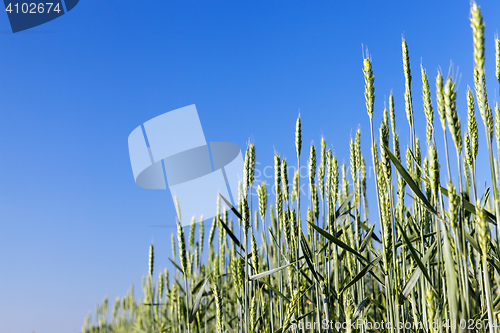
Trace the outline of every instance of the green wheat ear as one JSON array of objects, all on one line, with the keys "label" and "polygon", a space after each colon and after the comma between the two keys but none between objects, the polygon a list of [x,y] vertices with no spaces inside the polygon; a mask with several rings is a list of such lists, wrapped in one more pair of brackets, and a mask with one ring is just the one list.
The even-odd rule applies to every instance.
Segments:
[{"label": "green wheat ear", "polygon": [[161,303],[163,297],[164,287],[164,278],[163,273],[160,272],[158,280],[158,301]]},{"label": "green wheat ear", "polygon": [[255,147],[253,144],[249,143],[245,154],[244,169],[244,182],[243,191],[244,189],[243,195],[246,197],[248,193],[249,189],[252,185],[254,179],[255,165]]},{"label": "green wheat ear", "polygon": [[338,162],[335,156],[332,156],[331,172],[332,184],[332,198],[333,204],[335,204],[338,198],[339,178]]},{"label": "green wheat ear", "polygon": [[405,92],[404,96],[405,100],[405,106],[407,117],[408,123],[409,121],[410,126],[413,126],[413,117],[412,104],[411,87],[411,83],[412,79],[409,61],[409,56],[408,47],[405,39],[403,37],[402,42],[403,62],[405,81]]},{"label": "green wheat ear", "polygon": [[255,145],[254,144],[250,144],[250,175],[249,180],[250,186],[251,186],[254,180],[255,171],[256,161]]},{"label": "green wheat ear", "polygon": [[201,255],[203,253],[204,243],[204,237],[205,233],[204,224],[204,218],[202,214],[200,217],[200,228],[199,237],[200,251]]},{"label": "green wheat ear", "polygon": [[284,158],[281,162],[281,171],[282,189],[282,193],[286,203],[289,204],[289,189],[288,180],[287,167],[287,163],[285,159]]},{"label": "green wheat ear", "polygon": [[429,174],[432,194],[434,199],[437,200],[439,194],[440,178],[440,166],[438,160],[437,150],[435,145],[431,145],[428,150],[429,166]]},{"label": "green wheat ear", "polygon": [[252,227],[251,237],[251,241],[252,259],[252,263],[254,267],[255,272],[256,274],[259,270],[258,250],[256,240],[254,234],[253,228]]},{"label": "green wheat ear", "polygon": [[194,247],[195,235],[196,225],[196,221],[194,216],[193,215],[190,227],[189,241],[189,245],[192,250]]},{"label": "green wheat ear", "polygon": [[342,200],[346,199],[348,197],[349,193],[349,183],[347,179],[346,172],[346,165],[344,164],[342,164]]},{"label": "green wheat ear", "polygon": [[319,190],[319,194],[322,198],[324,195],[324,182],[326,163],[326,144],[324,139],[322,136],[321,141],[320,164],[318,170],[318,178]]},{"label": "green wheat ear", "polygon": [[496,103],[495,108],[495,131],[496,137],[497,147],[500,147],[500,110],[498,106],[498,103]]},{"label": "green wheat ear", "polygon": [[460,122],[456,108],[456,97],[455,84],[450,77],[448,78],[445,85],[444,89],[445,111],[446,116],[448,124],[453,140],[458,151],[462,151],[462,146],[461,127]]},{"label": "green wheat ear", "polygon": [[[351,176],[353,180],[353,185],[356,186],[357,182],[357,166],[356,159],[355,144],[351,137],[350,142],[350,155],[349,153],[350,160],[349,158],[350,166],[350,170]],[[356,189],[353,190],[356,191]]]},{"label": "green wheat ear", "polygon": [[389,98],[389,105],[390,119],[390,123],[393,136],[394,138],[396,135],[396,127],[395,116],[394,97],[392,91],[391,92]]},{"label": "green wheat ear", "polygon": [[436,79],[436,90],[437,100],[438,112],[443,130],[445,131],[446,127],[446,118],[444,97],[443,86],[443,78],[440,72],[438,72]]},{"label": "green wheat ear", "polygon": [[258,186],[257,190],[259,202],[259,211],[262,221],[265,221],[265,219],[267,208],[267,189],[266,184],[264,181]]},{"label": "green wheat ear", "polygon": [[422,86],[422,96],[424,104],[424,112],[426,119],[426,135],[427,143],[429,146],[434,139],[434,127],[433,123],[434,115],[434,111],[432,105],[430,89],[427,75],[425,70],[421,64]]},{"label": "green wheat ear", "polygon": [[[435,294],[433,290],[429,287],[426,291],[426,302],[428,309],[428,318],[429,322],[433,322],[435,320],[436,312]],[[437,331],[436,329],[432,328],[431,329],[431,333],[436,333]]]},{"label": "green wheat ear", "polygon": [[315,182],[316,168],[316,152],[315,147],[312,143],[311,146],[310,150],[309,167],[309,181],[311,187]]},{"label": "green wheat ear", "polygon": [[485,59],[484,54],[484,24],[482,15],[479,7],[476,2],[473,2],[471,8],[471,26],[473,30],[474,52],[474,59],[480,75],[484,75],[484,63]]},{"label": "green wheat ear", "polygon": [[316,218],[317,221],[319,217],[319,203],[318,190],[316,184],[313,184],[311,187],[311,198],[313,206],[314,212],[314,214]]},{"label": "green wheat ear", "polygon": [[[383,120],[380,127],[380,141],[384,146],[389,147],[389,133],[388,120],[387,109],[384,109],[383,116]],[[384,173],[384,177],[386,180],[386,185],[391,179],[391,163],[387,152],[385,149],[381,149],[381,159],[382,169]]]},{"label": "green wheat ear", "polygon": [[200,250],[199,243],[197,242],[195,247],[194,260],[194,265],[197,267],[199,267],[200,263]]},{"label": "green wheat ear", "polygon": [[483,256],[487,256],[489,252],[489,243],[490,234],[488,225],[488,221],[486,217],[486,213],[479,200],[477,200],[476,205],[476,211],[478,227],[478,240]]},{"label": "green wheat ear", "polygon": [[153,275],[154,263],[154,249],[153,244],[150,245],[149,254],[149,276],[151,277]]},{"label": "green wheat ear", "polygon": [[243,196],[247,197],[248,188],[249,184],[251,159],[250,154],[250,148],[248,145],[245,154],[244,164],[243,187]]},{"label": "green wheat ear", "polygon": [[259,212],[260,211],[256,210],[254,212],[254,226],[257,231],[259,230],[259,219],[258,221]]},{"label": "green wheat ear", "polygon": [[248,203],[246,199],[247,198],[243,198],[242,203],[242,209],[241,213],[242,217],[242,225],[245,236],[246,237],[248,237],[248,231],[250,227],[250,215]]},{"label": "green wheat ear", "polygon": [[292,198],[292,202],[294,202],[298,200],[299,190],[299,170],[296,170],[294,176],[293,181]]},{"label": "green wheat ear", "polygon": [[418,136],[415,141],[415,153],[414,151],[415,159],[415,181],[420,188],[421,183],[420,185],[421,168],[420,170],[422,155],[421,157],[420,142]]},{"label": "green wheat ear", "polygon": [[[473,158],[471,144],[470,136],[469,132],[465,132],[464,138],[465,148],[465,158],[466,164],[470,167],[474,166],[473,165]],[[466,175],[468,174],[467,172]]]},{"label": "green wheat ear", "polygon": [[279,155],[275,153],[274,162],[275,189],[276,195],[275,194],[276,200],[276,210],[278,222],[281,218],[283,209],[282,195],[281,176],[281,160]]},{"label": "green wheat ear", "polygon": [[363,196],[365,199],[365,216],[367,216],[368,215],[366,211],[367,211],[368,207],[367,208],[366,193],[367,186],[366,169],[366,165],[365,160],[361,155],[361,164],[360,168],[361,172],[361,187]]},{"label": "green wheat ear", "polygon": [[364,60],[364,66],[363,70],[365,79],[365,98],[366,102],[367,112],[370,118],[373,119],[374,101],[375,96],[374,91],[374,79],[371,59],[367,56]]},{"label": "green wheat ear", "polygon": [[215,298],[216,310],[216,319],[217,331],[218,333],[222,333],[223,331],[223,311],[222,294],[218,285],[214,284],[212,288],[213,293]]},{"label": "green wheat ear", "polygon": [[175,238],[175,237],[173,233],[171,235],[171,240],[172,252],[172,256],[175,260],[176,257],[176,253]]},{"label": "green wheat ear", "polygon": [[495,41],[496,59],[496,76],[499,83],[500,85],[500,39],[498,35],[495,37]]},{"label": "green wheat ear", "polygon": [[412,156],[411,149],[409,146],[407,146],[406,151],[406,163],[408,174],[413,178],[415,178],[415,174],[414,173]]},{"label": "green wheat ear", "polygon": [[361,153],[361,130],[358,128],[357,132],[356,130],[355,143],[355,151],[356,165],[356,169],[359,171],[361,167],[362,154]]},{"label": "green wheat ear", "polygon": [[301,122],[300,115],[300,113],[299,115],[296,122],[295,140],[296,152],[298,157],[300,157],[302,144]]},{"label": "green wheat ear", "polygon": [[448,182],[448,187],[449,205],[449,209],[448,214],[450,223],[452,227],[452,228],[456,230],[458,226],[458,222],[459,214],[458,216],[459,202],[460,199],[456,192],[455,188],[452,183],[453,182]]},{"label": "green wheat ear", "polygon": [[257,307],[256,300],[255,296],[252,296],[250,307],[250,318],[249,322],[250,326],[250,332],[254,332],[256,327],[256,313]]},{"label": "green wheat ear", "polygon": [[170,290],[169,272],[166,267],[164,271],[165,280],[166,292],[169,292]]},{"label": "green wheat ear", "polygon": [[468,131],[470,134],[471,147],[471,151],[473,159],[476,159],[478,152],[478,129],[477,122],[475,117],[475,113],[474,98],[470,87],[467,87],[467,94],[468,116]]},{"label": "green wheat ear", "polygon": [[327,201],[330,202],[331,200],[331,192],[332,174],[331,170],[333,161],[333,155],[331,149],[328,149],[326,153],[326,168],[325,172],[326,172],[325,193]]},{"label": "green wheat ear", "polygon": [[177,225],[177,232],[179,248],[179,253],[181,265],[182,268],[185,273],[187,272],[187,261],[186,246],[185,242],[184,231],[182,226],[180,222],[178,222]]}]

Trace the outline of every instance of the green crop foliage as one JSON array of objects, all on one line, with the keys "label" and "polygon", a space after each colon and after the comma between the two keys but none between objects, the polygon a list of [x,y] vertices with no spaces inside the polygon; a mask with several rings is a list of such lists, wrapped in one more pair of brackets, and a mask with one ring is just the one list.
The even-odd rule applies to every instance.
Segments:
[{"label": "green crop foliage", "polygon": [[[308,160],[308,194],[306,202],[299,197],[300,179],[296,172],[289,187],[286,161],[276,154],[274,187],[277,194],[274,202],[268,199],[268,184],[260,183],[255,197],[249,196],[249,187],[254,185],[255,147],[249,143],[245,160],[245,176],[239,195],[239,204],[232,210],[219,210],[208,236],[208,247],[204,246],[204,223],[199,224],[200,241],[195,239],[195,222],[191,224],[188,246],[179,223],[171,260],[175,267],[174,271],[161,271],[155,278],[153,245],[150,249],[149,272],[143,279],[143,301],[134,298],[133,286],[126,297],[116,300],[109,315],[107,298],[98,306],[95,315],[86,319],[82,332],[204,332],[432,332],[499,332],[496,322],[500,313],[500,249],[499,241],[500,203],[496,172],[500,156],[500,109],[490,106],[486,92],[484,25],[480,8],[472,2],[470,19],[473,33],[474,87],[458,97],[453,78],[438,74],[435,83],[430,83],[425,69],[421,66],[423,110],[413,110],[412,101],[412,80],[407,41],[401,41],[405,84],[405,111],[411,136],[403,161],[396,129],[394,103],[392,93],[377,135],[372,119],[379,111],[374,109],[376,69],[367,53],[363,60],[366,108],[370,123],[371,159],[361,155],[361,131],[350,143],[349,172],[341,165],[322,139],[320,147],[310,146]],[[487,193],[477,193],[476,160],[480,143],[475,111],[479,111],[486,134],[483,151],[489,155],[490,168]],[[369,221],[366,187],[375,185],[378,219]],[[426,148],[421,146],[415,130],[414,117],[425,117]],[[302,150],[302,123],[299,115],[294,131],[298,167]],[[461,122],[457,110],[457,97],[467,101],[467,122]],[[500,83],[500,40],[495,37],[496,75]],[[433,111],[437,111],[445,137],[436,138]],[[375,176],[367,186],[366,163],[372,164]],[[439,154],[435,144],[444,139],[444,151]],[[452,168],[457,170],[456,183],[449,182]],[[239,230],[233,229],[233,219],[238,220]],[[371,322],[385,325],[378,328],[368,326]],[[337,324],[356,322],[355,326]],[[218,242],[213,241],[217,230]]]}]

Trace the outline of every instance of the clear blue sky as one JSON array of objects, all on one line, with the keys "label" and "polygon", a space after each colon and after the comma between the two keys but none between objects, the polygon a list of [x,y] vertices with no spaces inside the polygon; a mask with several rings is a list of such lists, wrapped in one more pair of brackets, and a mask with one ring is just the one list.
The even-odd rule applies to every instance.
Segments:
[{"label": "clear blue sky", "polygon": [[[409,45],[414,82],[413,97],[420,138],[425,142],[421,95],[420,61],[428,71],[435,103],[434,78],[440,65],[446,75],[451,59],[462,76],[458,94],[459,113],[465,115],[465,88],[472,83],[472,38],[469,20],[469,1],[228,1],[82,0],[71,12],[54,21],[22,33],[11,34],[6,13],[0,16],[0,171],[0,333],[40,333],[79,332],[86,315],[107,295],[112,300],[125,294],[133,282],[136,286],[136,295],[140,296],[140,279],[147,271],[148,245],[154,240],[157,267],[165,267],[171,254],[170,229],[148,227],[159,224],[173,224],[174,208],[168,191],[143,190],[135,185],[128,155],[127,137],[136,126],[164,112],[195,103],[208,141],[233,141],[244,148],[249,138],[256,144],[259,166],[272,165],[274,150],[294,162],[294,126],[299,109],[302,116],[304,146],[324,136],[340,161],[348,162],[349,138],[361,127],[364,153],[369,163],[369,127],[365,107],[361,44],[368,46],[373,60],[376,95],[376,124],[380,122],[382,109],[392,89],[395,96],[400,137],[403,145],[407,143],[408,131],[404,109],[404,81],[401,58],[401,38],[404,33]],[[500,4],[496,1],[480,1],[486,24],[487,70],[490,101],[498,99],[498,85],[494,77],[493,37],[500,25]],[[373,189],[373,178],[367,185]]]}]

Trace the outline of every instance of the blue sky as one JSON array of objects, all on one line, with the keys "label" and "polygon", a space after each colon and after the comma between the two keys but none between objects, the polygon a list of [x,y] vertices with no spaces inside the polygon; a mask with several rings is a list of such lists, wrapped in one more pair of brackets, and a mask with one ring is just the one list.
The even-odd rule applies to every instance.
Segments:
[{"label": "blue sky", "polygon": [[[111,300],[125,295],[131,284],[135,284],[138,297],[141,277],[147,273],[148,244],[155,242],[157,267],[165,267],[171,254],[170,229],[148,227],[159,224],[173,224],[174,208],[168,191],[143,190],[135,185],[128,155],[127,137],[136,126],[160,114],[191,104],[196,104],[207,140],[235,142],[244,148],[249,139],[256,144],[258,167],[272,165],[274,150],[294,163],[294,126],[299,109],[302,117],[304,147],[324,136],[340,161],[348,162],[349,140],[361,127],[363,150],[369,163],[369,130],[364,98],[364,80],[362,70],[362,44],[368,47],[372,56],[375,79],[375,123],[379,125],[382,111],[391,89],[395,95],[398,130],[403,146],[407,143],[409,133],[404,110],[404,80],[401,57],[401,36],[405,36],[409,45],[413,78],[413,98],[419,136],[424,146],[425,136],[421,97],[420,62],[428,70],[435,103],[434,79],[439,67],[447,74],[451,59],[462,76],[458,92],[459,114],[466,115],[465,94],[467,85],[472,85],[472,36],[469,21],[469,1],[444,2],[424,1],[158,1],[82,0],[72,11],[58,19],[25,32],[11,34],[6,13],[0,16],[0,153],[0,213],[0,333],[44,332],[78,332],[84,319],[107,294]],[[494,35],[499,27],[500,5],[494,1],[481,1],[486,27],[486,65],[490,103],[498,99],[498,84],[494,76]],[[438,140],[443,135],[436,121]],[[482,140],[479,154],[486,153]],[[367,184],[373,189],[373,178]]]}]

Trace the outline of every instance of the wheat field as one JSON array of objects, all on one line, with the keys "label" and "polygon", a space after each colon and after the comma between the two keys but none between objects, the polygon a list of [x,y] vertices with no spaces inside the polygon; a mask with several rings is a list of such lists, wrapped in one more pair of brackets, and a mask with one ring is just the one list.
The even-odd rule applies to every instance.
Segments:
[{"label": "wheat field", "polygon": [[[172,254],[170,259],[175,269],[155,273],[153,244],[150,248],[149,274],[143,278],[143,299],[135,299],[133,286],[125,297],[118,298],[111,306],[106,298],[85,321],[82,333],[105,332],[236,332],[499,332],[500,287],[500,207],[498,166],[500,159],[500,110],[498,104],[491,105],[486,92],[484,24],[479,6],[471,3],[470,21],[473,35],[474,87],[468,89],[465,96],[457,96],[455,79],[438,74],[432,87],[425,68],[420,68],[423,110],[413,110],[412,100],[414,96],[407,41],[402,40],[402,56],[405,80],[405,109],[411,138],[408,147],[400,147],[395,118],[394,97],[390,94],[388,108],[374,111],[375,77],[370,54],[365,54],[362,65],[365,82],[365,100],[371,131],[366,137],[371,146],[371,156],[364,157],[361,152],[361,131],[350,142],[349,165],[339,165],[336,157],[323,139],[319,146],[302,147],[301,120],[299,115],[295,130],[296,165],[299,171],[301,158],[307,158],[308,178],[301,179],[298,173],[287,175],[288,162],[276,154],[274,158],[274,184],[255,183],[255,146],[249,143],[245,156],[244,179],[240,186],[238,206],[230,208],[221,196],[218,201],[218,211],[206,240],[203,218],[193,219],[187,237],[179,222],[186,218],[177,208],[177,234],[172,236]],[[376,196],[375,219],[369,220],[367,186],[374,186]],[[489,177],[485,192],[478,193],[477,167],[486,170]],[[495,37],[496,89],[500,83],[500,38]],[[425,143],[417,138],[414,119],[425,116]],[[479,144],[487,148],[489,167],[476,165]],[[459,119],[456,106],[457,98],[467,99],[467,119]],[[303,180],[307,181],[308,195],[301,197],[298,192]],[[373,116],[380,111],[383,119],[376,132]],[[375,175],[368,184],[366,170],[372,165]],[[435,137],[435,126],[441,126],[445,136]],[[484,126],[485,137],[479,138],[478,126]],[[438,154],[437,142],[445,145]],[[255,186],[258,196],[249,193]],[[439,121],[433,121],[436,108]],[[452,170],[458,177],[452,183]]]}]

